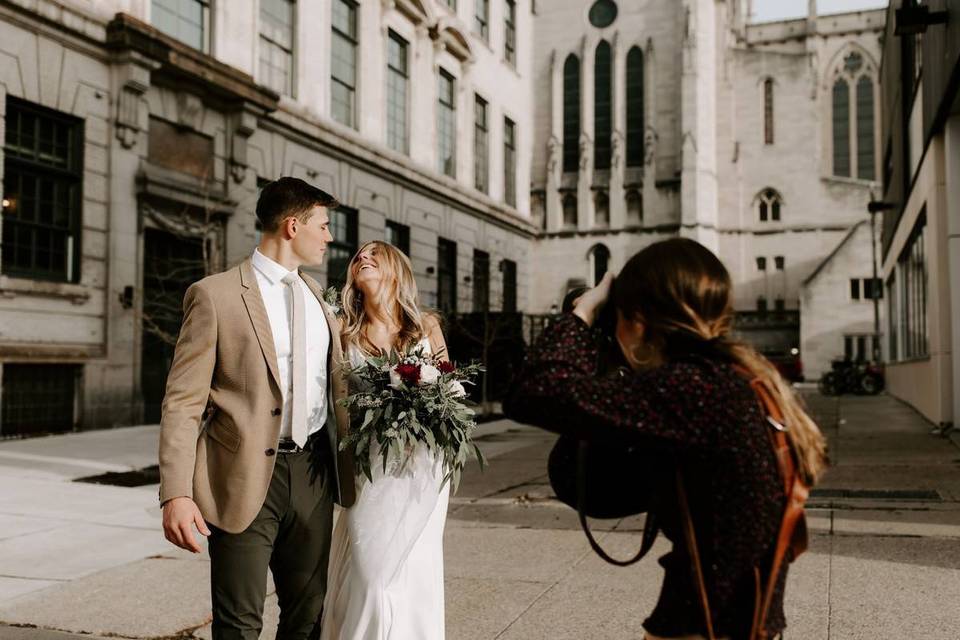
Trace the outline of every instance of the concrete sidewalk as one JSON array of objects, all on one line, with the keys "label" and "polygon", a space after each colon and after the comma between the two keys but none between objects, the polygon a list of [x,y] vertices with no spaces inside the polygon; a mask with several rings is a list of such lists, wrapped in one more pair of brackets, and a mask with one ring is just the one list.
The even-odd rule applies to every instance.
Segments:
[{"label": "concrete sidewalk", "polygon": [[[160,532],[155,486],[124,488],[72,482],[78,476],[155,465],[156,427],[136,428],[0,443],[0,621],[38,628],[0,627],[0,640],[61,640],[68,637],[209,638],[208,562],[205,555],[194,556],[170,547]],[[929,435],[930,427],[911,410],[889,397],[829,399],[811,396],[811,405],[830,440],[833,466],[812,502],[809,514],[813,532],[811,549],[791,570],[787,601],[788,639],[918,638],[951,640],[960,637],[960,622],[954,606],[960,595],[960,451],[950,441]],[[607,565],[592,554],[571,511],[552,501],[544,470],[552,436],[502,420],[483,426],[480,441],[492,464],[485,474],[470,468],[450,508],[445,541],[448,637],[452,640],[603,639],[642,638],[641,622],[656,600],[662,571],[653,558],[667,550],[662,538],[650,558],[626,570]],[[637,549],[641,519],[597,523],[605,546],[624,557]],[[277,609],[272,595],[267,604],[264,638],[273,638]]]}]

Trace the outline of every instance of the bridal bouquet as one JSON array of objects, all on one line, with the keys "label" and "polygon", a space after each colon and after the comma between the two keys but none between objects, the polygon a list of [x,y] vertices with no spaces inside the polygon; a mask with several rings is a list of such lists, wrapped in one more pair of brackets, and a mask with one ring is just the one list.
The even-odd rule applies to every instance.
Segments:
[{"label": "bridal bouquet", "polygon": [[353,446],[358,469],[373,482],[371,469],[373,445],[377,444],[385,473],[392,462],[404,467],[418,444],[424,444],[443,463],[444,483],[452,480],[454,491],[458,487],[462,471],[469,457],[475,457],[483,468],[485,461],[479,448],[472,441],[472,432],[476,429],[475,412],[468,403],[464,386],[471,383],[483,369],[478,363],[459,367],[452,363],[437,360],[418,346],[403,355],[393,352],[382,357],[370,358],[347,372],[362,381],[362,390],[339,401],[350,410],[353,426],[350,434],[340,445],[342,450]]}]

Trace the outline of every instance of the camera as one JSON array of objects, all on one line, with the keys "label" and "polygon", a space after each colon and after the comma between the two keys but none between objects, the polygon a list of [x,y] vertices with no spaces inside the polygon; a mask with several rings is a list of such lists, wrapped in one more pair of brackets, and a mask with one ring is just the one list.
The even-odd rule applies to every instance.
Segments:
[{"label": "camera", "polygon": [[[617,312],[612,300],[608,299],[597,315],[592,330],[599,349],[599,355],[596,368],[599,375],[611,374],[622,375],[628,366],[616,338]],[[578,287],[566,293],[561,306],[561,311],[565,313],[572,312],[578,299],[590,289],[587,287]]]}]

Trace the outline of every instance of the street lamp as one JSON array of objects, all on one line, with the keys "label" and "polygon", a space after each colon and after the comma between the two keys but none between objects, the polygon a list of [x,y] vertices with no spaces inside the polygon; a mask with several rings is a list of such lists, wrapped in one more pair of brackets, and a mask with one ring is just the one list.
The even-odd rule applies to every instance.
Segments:
[{"label": "street lamp", "polygon": [[876,214],[897,208],[895,204],[882,201],[876,201],[871,198],[867,208],[870,215],[871,253],[873,277],[870,288],[874,311],[874,336],[872,348],[872,358],[875,363],[879,363],[881,359],[880,348],[880,342],[879,291],[880,287],[879,283],[877,259],[875,222]]}]

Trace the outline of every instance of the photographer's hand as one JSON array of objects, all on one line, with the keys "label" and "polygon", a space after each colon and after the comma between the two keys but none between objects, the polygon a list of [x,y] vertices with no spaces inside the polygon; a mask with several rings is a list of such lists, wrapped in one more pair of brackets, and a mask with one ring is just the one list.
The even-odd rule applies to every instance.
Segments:
[{"label": "photographer's hand", "polygon": [[594,288],[587,290],[575,303],[573,314],[581,318],[587,325],[592,327],[600,311],[608,301],[611,291],[611,286],[614,279],[614,274],[608,271]]}]

